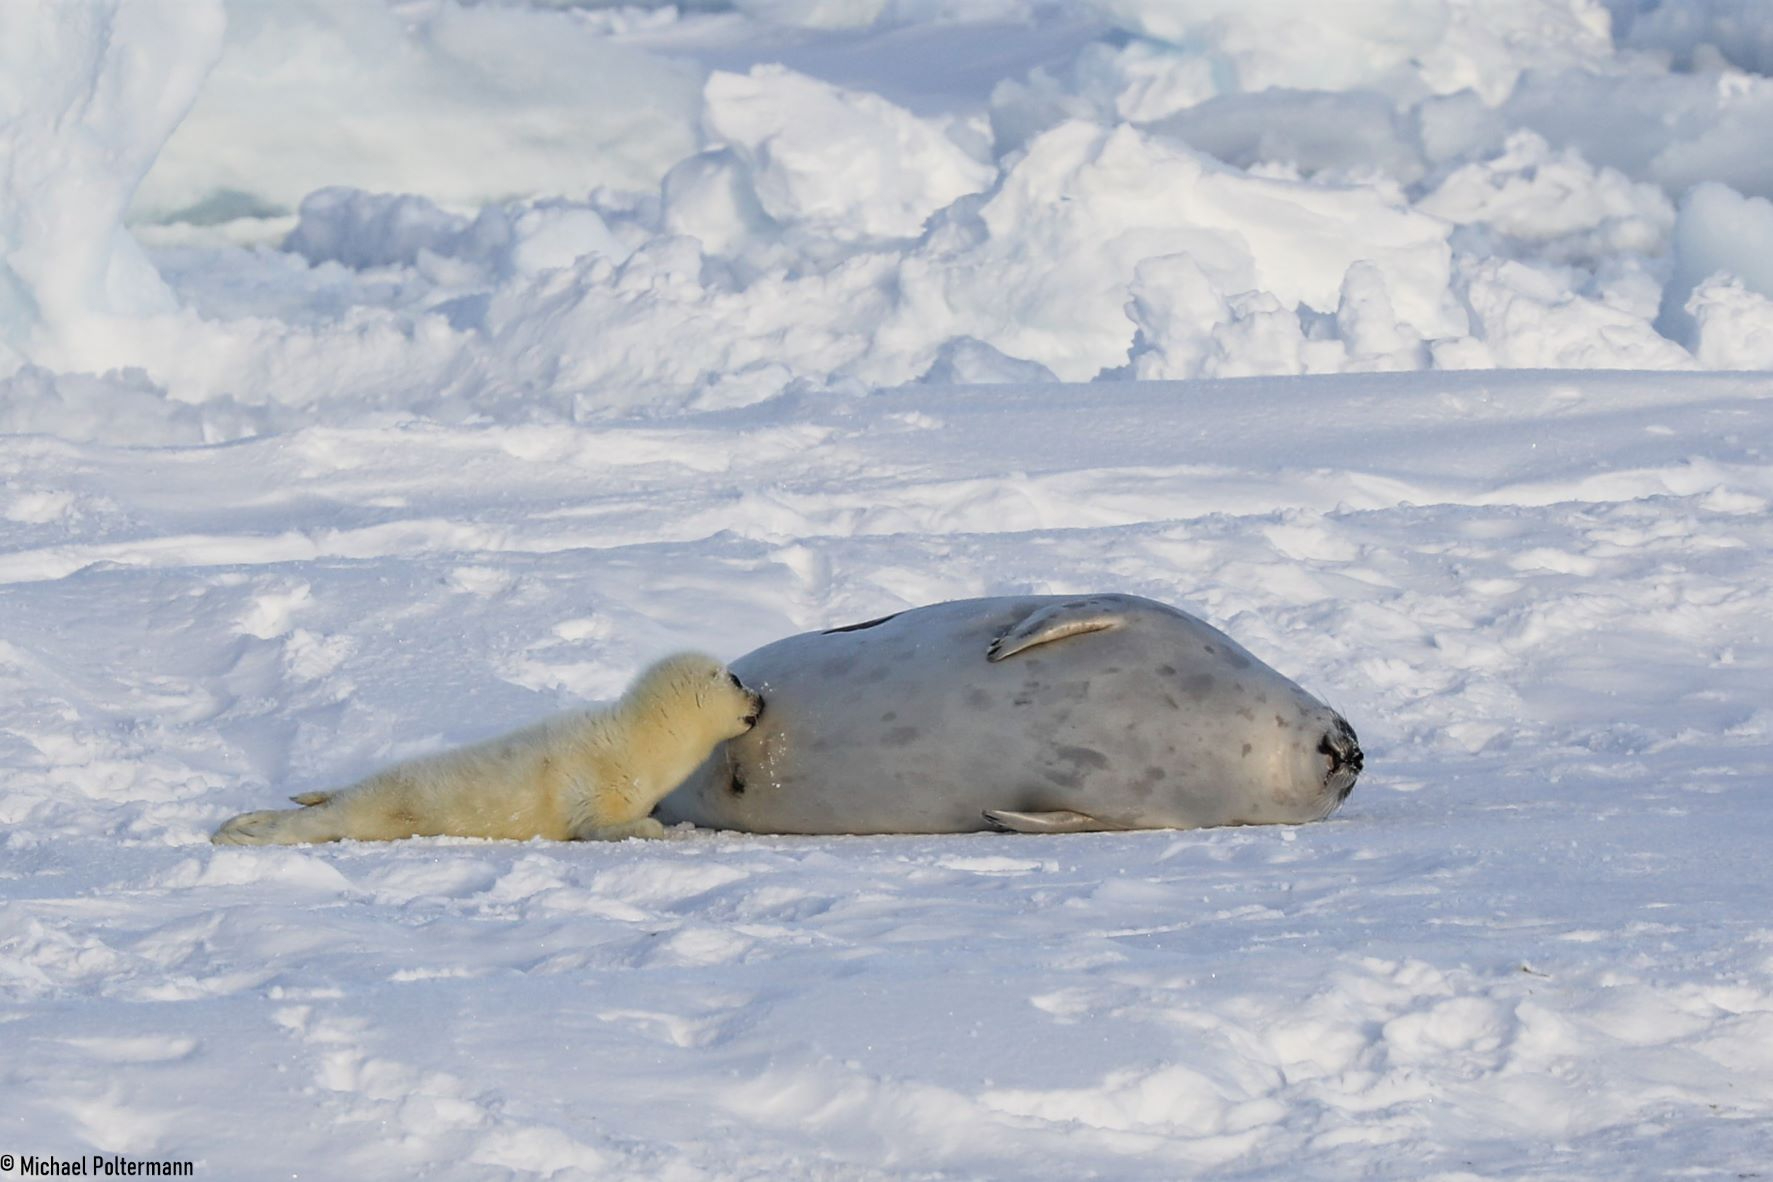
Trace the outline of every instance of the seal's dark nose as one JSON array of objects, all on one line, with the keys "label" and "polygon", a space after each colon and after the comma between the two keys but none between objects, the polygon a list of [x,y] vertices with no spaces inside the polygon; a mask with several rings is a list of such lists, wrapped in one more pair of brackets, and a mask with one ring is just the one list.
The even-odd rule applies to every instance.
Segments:
[{"label": "seal's dark nose", "polygon": [[1325,785],[1335,787],[1342,799],[1347,797],[1364,766],[1364,758],[1354,731],[1345,720],[1338,717],[1321,741],[1318,750],[1328,757],[1329,765]]}]

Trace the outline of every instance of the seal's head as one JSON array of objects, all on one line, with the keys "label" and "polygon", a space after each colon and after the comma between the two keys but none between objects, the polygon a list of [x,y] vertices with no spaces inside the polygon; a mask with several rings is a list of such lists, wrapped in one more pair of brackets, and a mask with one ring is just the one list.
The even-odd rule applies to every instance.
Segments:
[{"label": "seal's head", "polygon": [[1332,799],[1325,811],[1325,816],[1347,798],[1364,766],[1364,757],[1354,731],[1345,719],[1338,714],[1325,731],[1317,749],[1325,758],[1327,765],[1324,782],[1326,796]]},{"label": "seal's head", "polygon": [[756,725],[765,705],[761,694],[745,685],[735,673],[713,657],[697,653],[681,653],[660,661],[642,674],[623,700],[628,709],[652,716],[674,718],[680,727],[691,727],[704,735],[709,745],[745,734]]},{"label": "seal's head", "polygon": [[[1333,814],[1349,795],[1364,765],[1364,756],[1352,727],[1341,714],[1295,686],[1285,704],[1273,704],[1274,688],[1267,688],[1270,700],[1265,713],[1244,707],[1220,721],[1219,739],[1210,749],[1221,756],[1218,784],[1239,784],[1238,790],[1220,793],[1224,812],[1216,815],[1198,803],[1198,798],[1184,802],[1211,824],[1300,824],[1321,820]],[[1235,695],[1229,699],[1234,706],[1240,699]]]},{"label": "seal's head", "polygon": [[[743,698],[744,708],[739,721],[747,731],[756,725],[764,710],[765,702],[761,693],[747,687],[736,674],[729,671],[725,673],[726,680]],[[1359,751],[1355,751],[1356,770],[1358,770]]]}]

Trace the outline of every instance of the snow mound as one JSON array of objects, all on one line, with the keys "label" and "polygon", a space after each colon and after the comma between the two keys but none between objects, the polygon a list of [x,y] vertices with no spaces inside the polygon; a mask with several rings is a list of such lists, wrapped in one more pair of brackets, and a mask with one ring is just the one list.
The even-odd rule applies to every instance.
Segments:
[{"label": "snow mound", "polygon": [[1632,47],[1668,51],[1682,68],[1699,69],[1720,59],[1738,67],[1765,75],[1773,74],[1773,11],[1757,0],[1662,0],[1641,13],[1628,10],[1621,40]]},{"label": "snow mound", "polygon": [[294,210],[307,193],[329,186],[420,194],[445,204],[471,207],[516,196],[582,194],[601,184],[627,188],[654,186],[669,166],[695,149],[701,74],[695,67],[628,48],[562,11],[450,3],[400,6],[344,0],[229,0],[226,48],[189,116],[180,124],[135,199],[138,218],[219,220]]},{"label": "snow mound", "polygon": [[1707,38],[1751,46],[1762,28],[1751,9],[1719,0],[1636,8],[1587,0],[1385,3],[1356,13],[1284,3],[1173,5],[1117,0],[1065,11],[1028,0],[959,7],[946,0],[780,0],[687,6],[233,3],[158,9],[147,0],[105,0],[64,23],[53,6],[18,10],[44,27],[41,54],[10,38],[9,172],[0,204],[0,377],[29,368],[7,423],[87,439],[213,440],[360,415],[527,422],[707,411],[916,382],[1080,381],[1541,366],[1688,368],[1761,364],[1758,297],[1769,296],[1754,202],[1773,191],[1760,141],[1773,101],[1753,50],[1725,59],[1703,49]]},{"label": "snow mound", "polygon": [[1523,69],[1584,65],[1611,54],[1609,14],[1597,0],[1508,0],[1476,6],[1452,0],[1391,0],[1355,6],[1308,5],[1285,0],[1218,0],[1180,5],[1160,0],[1091,0],[1096,8],[1121,29],[1190,52],[1207,52],[1244,92],[1280,87],[1332,90],[1366,88],[1415,95],[1473,89],[1492,105],[1506,97]]},{"label": "snow mound", "polygon": [[1633,181],[1614,168],[1594,168],[1573,149],[1555,149],[1538,134],[1524,130],[1510,136],[1502,151],[1490,158],[1459,166],[1416,204],[1417,209],[1465,226],[1484,226],[1506,239],[1514,239],[1513,249],[1557,261],[1599,260],[1626,254],[1653,255],[1664,249],[1675,220],[1674,206],[1658,186]]},{"label": "snow mound", "polygon": [[8,5],[6,33],[0,37],[0,147],[7,159],[0,181],[0,374],[8,370],[7,353],[59,367],[89,366],[117,322],[171,311],[177,300],[122,223],[125,211],[166,140],[180,124],[222,48],[222,11],[218,2],[156,3],[151,0],[98,0],[69,8],[50,4]]},{"label": "snow mound", "polygon": [[930,215],[964,195],[987,187],[995,170],[967,155],[940,127],[871,94],[846,91],[779,67],[759,66],[746,75],[717,72],[707,80],[704,123],[717,144],[730,145],[751,172],[751,183],[762,210],[778,222],[802,224],[812,231],[834,239],[916,237]]},{"label": "snow mound", "polygon": [[1613,167],[1634,178],[1662,185],[1673,197],[1704,181],[1717,181],[1749,195],[1773,196],[1773,160],[1757,148],[1773,115],[1773,78],[1732,72],[1721,74],[1663,73],[1632,59],[1607,70],[1534,71],[1526,74],[1501,108],[1502,122],[1535,130],[1556,146],[1575,148],[1591,163]]},{"label": "snow mound", "polygon": [[[1064,380],[1085,380],[1127,363],[1135,326],[1124,311],[1139,267],[1148,260],[1184,255],[1218,300],[1249,292],[1265,293],[1287,317],[1299,306],[1334,313],[1349,266],[1365,261],[1382,270],[1400,316],[1424,335],[1448,335],[1460,326],[1447,298],[1450,262],[1446,224],[1412,212],[1382,191],[1314,185],[1242,174],[1196,152],[1125,126],[1113,129],[1072,121],[1039,136],[986,199],[932,237],[927,247],[907,260],[899,275],[900,302],[884,331],[899,351],[961,335],[985,342],[1010,356],[1039,362]],[[1139,282],[1149,307],[1162,280],[1154,268]],[[1163,349],[1163,328],[1154,321],[1136,326],[1158,334],[1151,345]],[[1217,306],[1204,294],[1196,309],[1217,317]]]},{"label": "snow mound", "polygon": [[1691,340],[1696,328],[1695,313],[1687,306],[1700,286],[1716,275],[1734,276],[1749,292],[1773,298],[1773,201],[1759,197],[1747,197],[1716,183],[1697,186],[1683,199],[1674,231],[1675,273],[1664,290],[1659,326],[1674,339]]},{"label": "snow mound", "polygon": [[1710,369],[1773,370],[1773,299],[1760,291],[1750,289],[1734,276],[1716,275],[1695,287],[1683,310],[1693,321],[1694,353],[1700,365]]}]

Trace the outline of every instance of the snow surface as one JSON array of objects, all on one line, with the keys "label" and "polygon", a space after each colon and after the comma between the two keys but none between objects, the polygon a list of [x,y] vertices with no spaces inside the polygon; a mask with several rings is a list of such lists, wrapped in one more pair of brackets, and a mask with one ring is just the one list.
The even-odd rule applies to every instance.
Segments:
[{"label": "snow surface", "polygon": [[[0,17],[0,1152],[195,1160],[199,1177],[782,1179],[1744,1179],[1773,1163],[1773,303],[1773,14],[1752,0],[1397,0],[1363,5],[1135,0],[745,0],[660,6],[423,0],[7,0]],[[678,647],[734,656],[778,637],[951,597],[1122,589],[1192,608],[1345,712],[1361,733],[1369,769],[1340,813],[1315,826],[1043,837],[769,838],[678,829],[662,842],[582,846],[449,840],[251,851],[206,844],[222,818],[617,692],[643,662]]]}]

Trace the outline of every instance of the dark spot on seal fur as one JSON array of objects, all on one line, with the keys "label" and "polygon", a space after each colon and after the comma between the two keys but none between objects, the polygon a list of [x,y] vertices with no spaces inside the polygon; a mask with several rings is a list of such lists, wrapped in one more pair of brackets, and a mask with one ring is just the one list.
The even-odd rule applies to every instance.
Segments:
[{"label": "dark spot on seal fur", "polygon": [[1167,664],[1158,665],[1156,672],[1163,676],[1172,676],[1176,674],[1177,670],[1173,665]]},{"label": "dark spot on seal fur", "polygon": [[989,709],[994,703],[992,696],[981,689],[975,688],[968,692],[966,699],[966,704],[973,709],[982,710]]},{"label": "dark spot on seal fur", "polygon": [[1080,786],[1080,776],[1076,771],[1050,767],[1042,768],[1042,777],[1061,787],[1074,789]]},{"label": "dark spot on seal fur", "polygon": [[899,746],[907,745],[920,734],[919,728],[912,726],[900,726],[887,731],[883,740],[890,745]]},{"label": "dark spot on seal fur", "polygon": [[1179,711],[1181,708],[1180,703],[1170,694],[1164,693],[1161,698],[1171,709]]},{"label": "dark spot on seal fur", "polygon": [[821,673],[831,676],[838,676],[848,672],[855,666],[856,658],[853,654],[830,659],[821,663],[819,667]]},{"label": "dark spot on seal fur", "polygon": [[[1252,664],[1252,660],[1235,649],[1229,649],[1224,652],[1225,663],[1236,669],[1248,669]],[[1219,654],[1219,649],[1211,644],[1203,644],[1203,650],[1210,654]]]},{"label": "dark spot on seal fur", "polygon": [[881,721],[886,722],[894,721],[898,718],[896,711],[888,711],[881,716]]},{"label": "dark spot on seal fur", "polygon": [[1211,674],[1201,673],[1186,678],[1183,683],[1184,690],[1191,697],[1198,700],[1206,699],[1212,692],[1216,684],[1215,679]]},{"label": "dark spot on seal fur", "polygon": [[1012,698],[1012,705],[1020,707],[1032,705],[1034,699],[1026,693],[1021,693]]},{"label": "dark spot on seal fur", "polygon": [[731,771],[728,787],[731,794],[737,796],[745,795],[746,783],[738,769],[734,767]]},{"label": "dark spot on seal fur", "polygon": [[1079,766],[1099,770],[1106,769],[1109,765],[1109,759],[1101,752],[1094,749],[1075,746],[1061,746],[1056,749],[1057,756],[1066,762]]},{"label": "dark spot on seal fur", "polygon": [[823,631],[820,635],[827,635],[859,631],[876,627],[897,617],[900,613],[894,613],[889,615],[859,623],[831,628]]},{"label": "dark spot on seal fur", "polygon": [[1287,729],[1291,726],[1281,714],[1274,715],[1277,727],[1283,729]]},{"label": "dark spot on seal fur", "polygon": [[1164,769],[1155,765],[1145,768],[1140,779],[1134,782],[1130,786],[1133,795],[1141,799],[1148,799],[1153,796],[1156,785],[1166,777],[1166,773]]},{"label": "dark spot on seal fur", "polygon": [[1246,758],[1253,752],[1253,745],[1247,742],[1242,745],[1242,756]]}]

